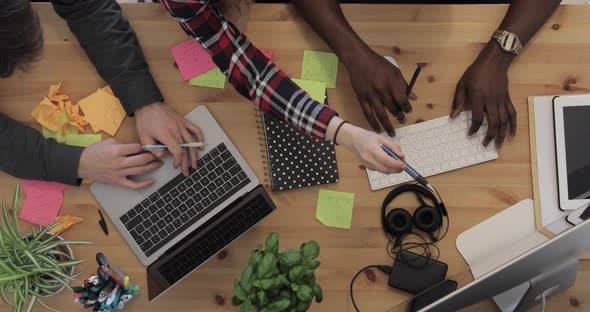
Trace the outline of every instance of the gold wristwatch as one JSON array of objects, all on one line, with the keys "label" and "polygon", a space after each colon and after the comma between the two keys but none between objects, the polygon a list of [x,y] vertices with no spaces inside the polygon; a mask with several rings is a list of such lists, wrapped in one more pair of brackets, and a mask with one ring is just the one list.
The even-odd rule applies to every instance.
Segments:
[{"label": "gold wristwatch", "polygon": [[513,33],[503,30],[496,30],[491,38],[497,39],[496,40],[503,51],[517,55],[522,51],[523,47],[517,35]]}]

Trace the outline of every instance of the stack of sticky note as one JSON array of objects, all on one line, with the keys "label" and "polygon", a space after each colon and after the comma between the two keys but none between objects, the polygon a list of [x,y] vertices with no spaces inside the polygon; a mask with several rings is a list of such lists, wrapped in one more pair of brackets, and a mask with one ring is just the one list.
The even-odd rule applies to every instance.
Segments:
[{"label": "stack of sticky note", "polygon": [[332,53],[305,50],[304,55],[301,79],[292,79],[299,87],[308,93],[311,98],[319,102],[325,103],[326,88],[335,88],[337,79],[338,59],[336,55]]},{"label": "stack of sticky note", "polygon": [[335,88],[337,79],[338,59],[334,53],[311,51],[305,50],[304,53],[301,78],[305,80],[319,81],[325,83],[327,88]]},{"label": "stack of sticky note", "polygon": [[324,225],[331,227],[350,229],[352,225],[352,216],[354,200],[354,194],[352,193],[342,192],[320,189],[318,197],[316,213],[316,218]]},{"label": "stack of sticky note", "polygon": [[119,100],[113,94],[109,86],[100,89],[78,102],[83,111],[86,119],[95,133],[102,130],[112,136],[116,133],[125,117],[126,113]]},{"label": "stack of sticky note", "polygon": [[31,180],[23,180],[23,186],[25,193],[25,201],[20,213],[19,218],[20,218],[31,223],[46,226],[53,223],[55,220],[63,202],[63,190],[69,186],[67,185],[55,182],[51,182]]},{"label": "stack of sticky note", "polygon": [[217,67],[209,54],[195,39],[190,39],[182,43],[171,48],[171,51],[182,77],[185,81],[212,70]]}]

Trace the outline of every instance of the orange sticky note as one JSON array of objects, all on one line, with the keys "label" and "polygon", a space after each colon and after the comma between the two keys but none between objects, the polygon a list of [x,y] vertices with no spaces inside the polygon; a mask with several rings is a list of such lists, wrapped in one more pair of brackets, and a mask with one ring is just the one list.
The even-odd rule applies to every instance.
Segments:
[{"label": "orange sticky note", "polygon": [[90,124],[94,132],[102,130],[112,136],[114,136],[125,117],[126,113],[118,99],[104,90],[100,89],[80,101],[79,104],[85,114],[85,118]]},{"label": "orange sticky note", "polygon": [[56,233],[63,231],[67,229],[73,225],[78,223],[84,220],[84,219],[74,216],[70,215],[66,215],[64,216],[57,216],[55,219],[55,223],[62,222],[62,223],[58,225],[53,228],[49,232],[53,234]]}]

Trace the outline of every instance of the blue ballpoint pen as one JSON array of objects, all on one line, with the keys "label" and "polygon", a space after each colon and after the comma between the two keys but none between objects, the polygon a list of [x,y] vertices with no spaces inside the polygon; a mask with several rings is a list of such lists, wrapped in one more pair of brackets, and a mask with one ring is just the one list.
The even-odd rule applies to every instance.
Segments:
[{"label": "blue ballpoint pen", "polygon": [[434,192],[435,191],[433,186],[420,174],[406,162],[393,151],[386,146],[382,144],[380,144],[380,145],[385,152],[392,157],[397,160],[403,162],[406,166],[404,171],[414,179],[420,184],[426,187]]}]

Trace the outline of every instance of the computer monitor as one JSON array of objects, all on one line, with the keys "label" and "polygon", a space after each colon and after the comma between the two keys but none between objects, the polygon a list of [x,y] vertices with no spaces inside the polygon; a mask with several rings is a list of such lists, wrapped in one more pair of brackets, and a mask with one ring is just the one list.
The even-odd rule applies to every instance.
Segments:
[{"label": "computer monitor", "polygon": [[580,253],[590,249],[590,219],[569,229],[533,248],[521,255],[487,273],[420,310],[421,311],[454,311],[464,308],[508,291],[524,294],[517,304],[514,311],[523,311],[536,304],[544,302],[545,298],[562,290],[574,286]]}]

